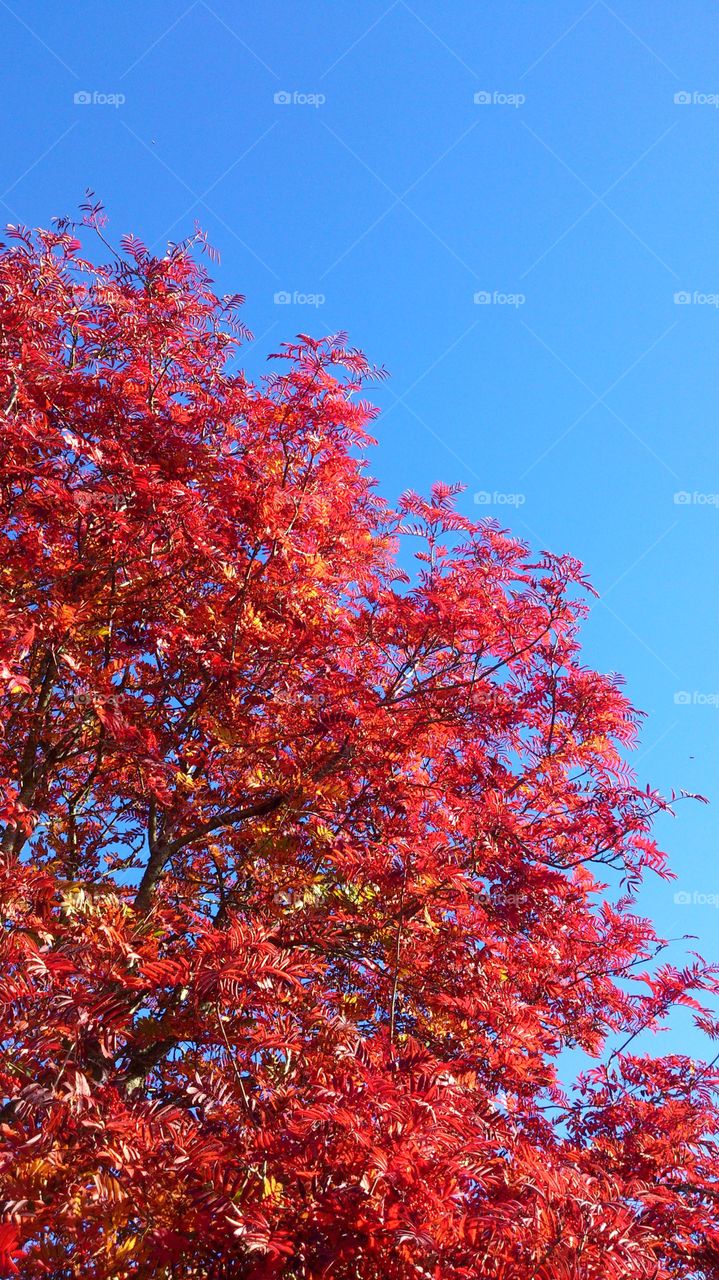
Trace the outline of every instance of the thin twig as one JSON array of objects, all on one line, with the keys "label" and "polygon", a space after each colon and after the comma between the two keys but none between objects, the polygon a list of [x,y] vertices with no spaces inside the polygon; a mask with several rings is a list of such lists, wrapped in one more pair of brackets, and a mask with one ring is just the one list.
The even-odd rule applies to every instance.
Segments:
[{"label": "thin twig", "polygon": [[227,1037],[220,1010],[219,1002],[215,1002],[215,1009],[220,1030],[231,1066],[239,1085],[248,1115],[252,1123],[256,1125],[257,1121],[252,1111],[251,1103],[245,1087],[244,1081],[235,1061],[231,1046]]},{"label": "thin twig", "polygon": [[390,1027],[389,1031],[390,1047],[394,1042],[399,972],[399,963],[402,939],[403,916],[407,869],[405,865],[400,896],[400,902],[395,945],[394,968],[390,1010]]}]

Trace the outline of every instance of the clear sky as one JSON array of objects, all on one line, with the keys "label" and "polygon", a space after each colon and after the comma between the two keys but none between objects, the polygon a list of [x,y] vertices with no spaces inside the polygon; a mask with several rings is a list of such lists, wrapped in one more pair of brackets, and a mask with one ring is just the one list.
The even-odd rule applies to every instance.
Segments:
[{"label": "clear sky", "polygon": [[[466,483],[463,510],[497,517],[532,544],[579,556],[601,595],[584,630],[587,662],[626,675],[630,696],[648,715],[636,764],[643,783],[705,793],[713,805],[686,803],[657,829],[673,856],[677,882],[648,886],[641,903],[667,937],[693,933],[706,957],[719,958],[719,855],[719,696],[717,576],[719,477],[716,422],[719,333],[719,12],[713,0],[481,0],[318,0],[261,2],[140,0],[0,0],[2,172],[1,219],[37,225],[75,211],[88,186],[105,202],[115,239],[128,230],[159,248],[203,225],[222,260],[214,270],[220,292],[246,293],[245,320],[257,337],[244,358],[255,376],[269,352],[301,330],[317,335],[343,329],[393,376],[376,394],[383,407],[373,465],[388,498],[439,479]],[[683,1020],[660,1044],[665,1048],[702,1050]]]}]

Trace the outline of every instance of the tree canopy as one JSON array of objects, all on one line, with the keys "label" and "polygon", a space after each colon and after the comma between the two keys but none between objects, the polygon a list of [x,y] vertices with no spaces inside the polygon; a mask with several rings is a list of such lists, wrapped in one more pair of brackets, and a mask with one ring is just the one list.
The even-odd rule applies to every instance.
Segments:
[{"label": "tree canopy", "polygon": [[[716,1066],[638,1051],[635,1038],[684,1003],[711,1037],[716,975],[697,957],[678,970],[634,900],[644,874],[671,875],[651,833],[653,816],[670,802],[638,783],[626,760],[639,721],[618,680],[583,666],[578,636],[589,588],[572,557],[536,554],[493,522],[466,519],[447,484],[388,506],[366,469],[373,409],[360,397],[374,370],[343,336],[284,344],[271,376],[254,386],[238,366],[240,297],[218,298],[193,241],[156,258],[132,235],[112,249],[96,209],[87,212],[109,262],[93,266],[71,226],[35,233],[14,229],[0,250],[0,823],[0,1262],[4,1273],[36,1278],[226,1277],[231,1280],[688,1280],[719,1277]],[[580,1048],[594,1060],[570,1094],[559,1083],[564,1049]]]}]

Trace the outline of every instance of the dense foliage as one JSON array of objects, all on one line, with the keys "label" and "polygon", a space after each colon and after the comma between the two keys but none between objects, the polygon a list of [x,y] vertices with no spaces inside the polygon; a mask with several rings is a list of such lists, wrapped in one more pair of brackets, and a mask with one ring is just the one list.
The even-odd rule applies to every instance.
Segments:
[{"label": "dense foliage", "polygon": [[[493,523],[466,520],[445,485],[388,509],[363,462],[373,411],[357,397],[371,369],[341,338],[284,346],[280,373],[257,386],[237,371],[238,299],[218,299],[187,243],[157,260],[132,236],[103,268],[90,265],[69,226],[50,233],[13,232],[0,252],[0,702],[0,909],[0,1271],[35,1278],[217,1277],[358,1280],[660,1280],[719,1277],[719,1200],[715,1066],[636,1052],[635,1037],[684,1002],[711,1036],[716,1026],[702,1006],[717,980],[699,960],[681,973],[664,961],[661,942],[632,904],[644,871],[670,875],[650,831],[662,798],[637,784],[625,761],[638,720],[617,682],[583,667],[576,637],[587,591],[576,562],[566,557],[537,557]],[[576,1046],[595,1058],[570,1097],[558,1085],[558,1056]]]}]

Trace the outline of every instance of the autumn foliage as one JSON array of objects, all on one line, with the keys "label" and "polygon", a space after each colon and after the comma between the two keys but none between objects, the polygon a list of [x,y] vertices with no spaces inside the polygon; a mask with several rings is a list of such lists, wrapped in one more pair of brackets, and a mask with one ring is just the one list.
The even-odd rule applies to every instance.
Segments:
[{"label": "autumn foliage", "polygon": [[[572,558],[537,556],[494,524],[465,519],[447,485],[388,507],[368,475],[364,458],[373,410],[358,397],[372,370],[341,338],[285,345],[267,381],[253,386],[239,369],[237,299],[217,299],[192,242],[156,259],[132,236],[111,252],[97,213],[87,213],[109,266],[91,266],[72,230],[10,234],[0,256],[0,701],[0,905],[0,1272],[36,1280],[210,1277],[244,1280],[664,1280],[719,1277],[718,1073],[713,1064],[639,1052],[636,1037],[684,1002],[711,1037],[716,976],[697,959],[681,972],[667,963],[652,926],[636,914],[633,897],[644,873],[670,874],[650,834],[662,798],[638,785],[625,760],[638,721],[618,682],[583,667],[576,637],[587,589]],[[564,1049],[581,1047],[594,1061],[569,1095],[558,1084]]]}]

